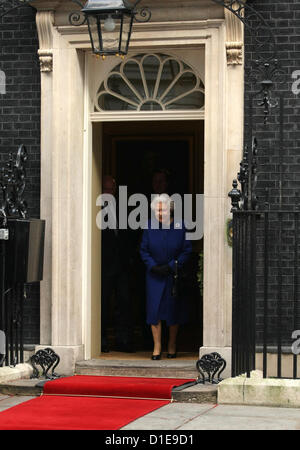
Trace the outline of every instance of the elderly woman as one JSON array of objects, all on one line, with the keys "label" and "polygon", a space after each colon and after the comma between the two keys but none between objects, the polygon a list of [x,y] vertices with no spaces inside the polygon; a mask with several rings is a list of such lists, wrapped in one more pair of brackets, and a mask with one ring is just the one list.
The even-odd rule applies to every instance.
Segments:
[{"label": "elderly woman", "polygon": [[154,217],[149,223],[143,234],[140,251],[141,257],[147,268],[146,279],[147,303],[147,323],[151,325],[152,334],[154,343],[154,348],[152,356],[152,360],[159,360],[161,357],[161,321],[165,320],[169,329],[168,352],[168,358],[176,358],[176,341],[179,325],[187,322],[188,316],[188,310],[183,297],[172,295],[175,265],[177,260],[179,270],[188,259],[192,249],[191,243],[187,241],[185,236],[186,232],[184,226],[180,223],[174,224],[174,205],[170,198],[167,194],[156,195],[151,204],[151,208],[154,212]]}]

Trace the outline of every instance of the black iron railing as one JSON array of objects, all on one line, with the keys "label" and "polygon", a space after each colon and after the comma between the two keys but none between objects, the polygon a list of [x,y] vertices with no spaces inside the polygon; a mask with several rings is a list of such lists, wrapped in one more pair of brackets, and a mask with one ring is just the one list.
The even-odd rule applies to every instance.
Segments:
[{"label": "black iron railing", "polygon": [[262,354],[263,377],[270,376],[268,369],[268,355],[275,354],[277,361],[276,373],[271,374],[279,378],[287,377],[282,355],[289,354],[292,362],[290,377],[295,378],[299,377],[298,360],[300,349],[296,344],[296,338],[300,336],[300,299],[299,295],[300,265],[300,230],[299,226],[300,212],[297,204],[294,209],[280,210],[233,210],[233,311],[232,342],[232,377],[245,373],[250,376],[251,371],[256,368],[256,357],[258,353]]},{"label": "black iron railing", "polygon": [[248,376],[255,367],[255,300],[256,271],[255,268],[256,256],[255,251],[256,247],[255,242],[255,237],[257,216],[255,212],[241,211],[234,211],[233,216],[233,287],[232,316],[232,376],[236,376],[246,372]]},{"label": "black iron railing", "polygon": [[25,290],[25,283],[17,283],[12,262],[14,260],[16,266],[18,258],[22,259],[22,255],[15,254],[11,245],[12,239],[15,240],[14,232],[11,234],[10,226],[11,224],[9,217],[21,218],[25,219],[26,215],[26,204],[23,198],[25,187],[25,167],[27,159],[27,154],[25,146],[20,146],[16,158],[11,153],[7,163],[1,168],[0,177],[1,198],[0,211],[0,323],[1,337],[0,366],[4,365],[14,365],[24,362],[23,341],[23,302]]},{"label": "black iron railing", "polygon": [[3,328],[5,335],[5,353],[2,358],[5,365],[15,366],[17,364],[24,362],[23,327],[23,308],[24,296],[26,299],[26,286],[23,284],[16,284],[14,287],[10,288],[5,292],[3,310],[4,308]]},{"label": "black iron railing", "polygon": [[35,283],[42,280],[43,272],[43,261],[45,226],[45,221],[38,219],[27,219],[27,205],[24,199],[27,152],[25,147],[21,144],[15,158],[11,154],[9,160],[0,172],[0,193],[2,197],[0,203],[0,341],[0,365],[14,365],[24,362],[23,317],[23,304],[26,297],[26,286],[30,283]]}]

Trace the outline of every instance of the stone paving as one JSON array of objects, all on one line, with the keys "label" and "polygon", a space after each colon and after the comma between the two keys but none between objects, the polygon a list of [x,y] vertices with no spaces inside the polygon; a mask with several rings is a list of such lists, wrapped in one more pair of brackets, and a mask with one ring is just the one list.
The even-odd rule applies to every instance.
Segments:
[{"label": "stone paving", "polygon": [[16,396],[4,395],[0,395],[0,413],[5,410],[9,408],[17,405],[24,402],[36,397],[26,396]]},{"label": "stone paving", "polygon": [[143,417],[124,427],[124,430],[300,430],[300,409],[260,407],[250,406],[218,405],[209,404],[205,405],[180,403],[172,403]]},{"label": "stone paving", "polygon": [[[292,408],[287,408],[252,406],[219,405],[211,404],[180,403],[171,403],[129,424],[122,429],[127,431],[134,430],[166,430],[170,431],[199,430],[300,430],[300,409]],[[0,412],[35,397],[27,396],[16,396],[0,395]]]}]

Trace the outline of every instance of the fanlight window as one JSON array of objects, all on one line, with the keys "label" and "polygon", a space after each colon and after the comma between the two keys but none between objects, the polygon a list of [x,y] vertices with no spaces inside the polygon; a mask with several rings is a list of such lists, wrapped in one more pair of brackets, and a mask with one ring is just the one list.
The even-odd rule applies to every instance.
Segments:
[{"label": "fanlight window", "polygon": [[97,93],[95,104],[95,112],[108,111],[154,111],[177,110],[200,110],[204,108],[205,93],[203,83],[191,68],[183,62],[171,56],[159,54],[148,54],[146,55],[139,55],[122,62],[110,73],[101,85]]}]

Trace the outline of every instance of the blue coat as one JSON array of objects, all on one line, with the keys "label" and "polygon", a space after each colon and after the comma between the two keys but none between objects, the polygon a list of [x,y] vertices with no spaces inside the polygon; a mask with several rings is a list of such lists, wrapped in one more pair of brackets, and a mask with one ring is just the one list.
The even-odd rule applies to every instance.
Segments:
[{"label": "blue coat", "polygon": [[182,228],[174,227],[174,223],[170,224],[170,229],[151,229],[151,222],[149,221],[148,228],[144,230],[140,250],[141,257],[147,268],[146,275],[147,311],[147,323],[156,325],[161,320],[166,320],[167,326],[186,323],[188,319],[188,309],[185,298],[175,298],[171,296],[173,281],[173,276],[171,275],[164,277],[151,272],[151,268],[156,265],[160,265],[169,264],[174,271],[175,265],[175,261],[177,258],[179,269],[187,261],[192,251],[192,246],[190,241],[186,240],[186,230],[182,224]]}]

